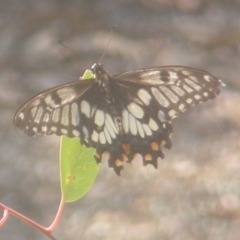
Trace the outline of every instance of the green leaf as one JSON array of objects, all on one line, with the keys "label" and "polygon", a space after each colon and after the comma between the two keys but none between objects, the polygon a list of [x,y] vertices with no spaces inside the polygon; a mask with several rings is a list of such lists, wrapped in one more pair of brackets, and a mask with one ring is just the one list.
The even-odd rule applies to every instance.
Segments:
[{"label": "green leaf", "polygon": [[[60,161],[60,173],[61,189],[65,202],[71,202],[77,200],[87,193],[93,184],[99,170],[99,164],[97,164],[93,156],[95,152],[95,148],[88,148],[85,146],[80,144],[79,138],[69,138],[65,136],[61,136]],[[88,69],[83,75],[83,79],[86,80],[94,77]]]},{"label": "green leaf", "polygon": [[67,202],[75,201],[82,197],[85,193],[86,194],[93,184],[98,172],[99,168],[99,164],[97,164],[93,156],[95,149],[93,148],[88,148],[83,145],[80,145],[80,142],[78,138],[69,138],[64,135],[61,139],[61,155],[60,153],[61,158],[60,162],[61,182],[61,188],[64,199]]},{"label": "green leaf", "polygon": [[84,73],[84,75],[82,77],[83,80],[92,79],[94,77],[91,71],[87,69]]}]

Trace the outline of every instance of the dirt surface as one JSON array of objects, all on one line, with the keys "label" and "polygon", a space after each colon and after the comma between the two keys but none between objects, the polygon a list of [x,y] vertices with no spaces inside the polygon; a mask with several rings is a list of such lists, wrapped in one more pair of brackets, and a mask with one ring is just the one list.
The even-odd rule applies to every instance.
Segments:
[{"label": "dirt surface", "polygon": [[[143,167],[140,159],[136,159],[130,164],[126,164],[120,178],[104,162],[96,181],[89,193],[77,202],[66,205],[62,219],[53,235],[59,240],[81,239],[87,240],[240,240],[240,133],[239,128],[240,120],[240,1],[180,0],[151,0],[133,1],[121,0],[117,1],[105,0],[92,1],[52,0],[9,0],[0,2],[0,143],[0,201],[30,217],[46,226],[50,224],[56,212],[60,198],[58,165],[59,137],[39,137],[31,138],[12,128],[12,118],[17,108],[34,94],[51,87],[78,79],[91,64],[99,60],[104,51],[107,51],[102,62],[109,71],[114,73],[146,67],[166,65],[184,65],[207,70],[224,81],[226,86],[216,99],[195,107],[174,120],[173,145],[171,151],[165,150],[165,158],[159,161],[159,166],[157,170],[151,166]],[[0,229],[0,239],[15,240],[24,240],[28,239],[41,240],[46,239],[43,235],[16,219],[12,218]],[[114,24],[118,26],[111,38],[110,46],[106,49],[110,31]],[[73,52],[59,44],[59,40],[73,50]]]}]

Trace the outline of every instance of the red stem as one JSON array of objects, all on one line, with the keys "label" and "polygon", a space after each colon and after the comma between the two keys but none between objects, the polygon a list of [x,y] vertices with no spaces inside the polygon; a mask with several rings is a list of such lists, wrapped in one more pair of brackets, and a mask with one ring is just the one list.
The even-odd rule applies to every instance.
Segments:
[{"label": "red stem", "polygon": [[57,226],[61,218],[62,213],[64,208],[64,203],[65,203],[63,195],[62,195],[58,210],[54,220],[53,221],[51,225],[47,228],[45,229],[48,231],[52,232]]},{"label": "red stem", "polygon": [[0,204],[0,209],[4,209],[4,213],[2,218],[0,221],[0,226],[4,224],[7,219],[8,215],[10,214],[23,221],[29,225],[33,227],[44,234],[50,239],[52,240],[56,240],[51,234],[52,232],[56,227],[60,219],[61,215],[63,211],[64,205],[64,200],[63,196],[62,196],[57,213],[55,218],[50,226],[46,228],[42,226],[34,221],[30,219],[16,211],[12,209],[1,203]]},{"label": "red stem", "polygon": [[0,221],[0,227],[3,226],[7,219],[9,214],[8,215],[8,210],[5,209],[3,213],[3,216],[1,220]]}]

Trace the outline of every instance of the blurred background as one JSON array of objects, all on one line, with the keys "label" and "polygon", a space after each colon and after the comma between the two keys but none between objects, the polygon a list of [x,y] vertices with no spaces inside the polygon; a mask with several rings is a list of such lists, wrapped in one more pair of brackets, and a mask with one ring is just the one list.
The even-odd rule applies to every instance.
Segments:
[{"label": "blurred background", "polygon": [[[173,145],[171,150],[164,149],[165,158],[158,162],[159,166],[157,170],[150,166],[143,167],[140,159],[136,159],[130,164],[126,164],[121,177],[116,176],[113,170],[108,168],[107,163],[103,163],[96,181],[89,193],[75,203],[66,204],[61,221],[53,235],[59,240],[77,239],[86,240],[159,240],[240,240],[240,120],[240,80],[240,0],[121,0],[117,1],[107,0],[0,0],[0,172],[0,202],[12,207],[43,225],[48,226],[55,216],[60,199],[58,154],[60,138],[55,136],[30,138],[12,127],[12,120],[15,112],[20,105],[35,94],[54,86],[78,79],[86,69],[99,60],[102,54],[106,52],[102,62],[111,73],[115,73],[147,67],[166,65],[181,65],[199,68],[210,72],[224,81],[226,86],[216,99],[195,107],[174,120]],[[0,230],[0,239],[17,240],[33,239],[42,240],[47,238],[12,216]],[[112,26],[118,26],[111,38],[110,47],[106,48]],[[60,40],[74,51],[71,51],[59,44]]]}]

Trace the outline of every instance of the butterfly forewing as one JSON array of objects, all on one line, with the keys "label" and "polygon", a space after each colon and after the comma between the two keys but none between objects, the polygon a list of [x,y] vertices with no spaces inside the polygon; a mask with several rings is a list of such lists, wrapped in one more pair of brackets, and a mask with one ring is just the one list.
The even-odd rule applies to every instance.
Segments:
[{"label": "butterfly forewing", "polygon": [[90,89],[94,82],[94,80],[90,80],[86,81],[81,81],[81,85],[78,81],[62,85],[45,91],[34,97],[21,106],[16,113],[14,117],[14,126],[23,130],[26,134],[30,136],[35,135],[48,135],[52,134],[61,135],[65,135],[71,137],[75,136],[75,131],[78,131],[78,125],[80,121],[79,112],[79,101]]},{"label": "butterfly forewing", "polygon": [[212,75],[204,71],[187,67],[158,67],[156,68],[143,69],[131,72],[126,72],[115,76],[121,86],[125,86],[126,90],[130,88],[126,86],[131,86],[136,89],[137,97],[144,101],[151,106],[155,100],[159,106],[154,110],[159,110],[159,116],[161,119],[170,120],[190,107],[213,98],[220,92],[219,88],[221,84],[221,81]]},{"label": "butterfly forewing", "polygon": [[79,137],[82,143],[92,147],[96,147],[95,159],[100,162],[104,152],[107,152],[109,156],[109,166],[114,168],[117,174],[119,174],[124,161],[130,162],[134,157],[138,153],[142,155],[144,165],[150,163],[157,167],[157,158],[164,156],[161,150],[161,146],[171,148],[171,142],[170,137],[172,130],[171,120],[190,107],[194,105],[215,97],[220,91],[221,81],[205,71],[186,67],[160,67],[144,69],[117,74],[112,76],[107,72],[103,68],[100,64],[94,64],[92,70],[95,78],[85,81],[78,81],[53,88],[40,94],[26,102],[16,113],[14,119],[14,125],[22,130],[29,135],[48,134],[65,135],[69,137]]}]

